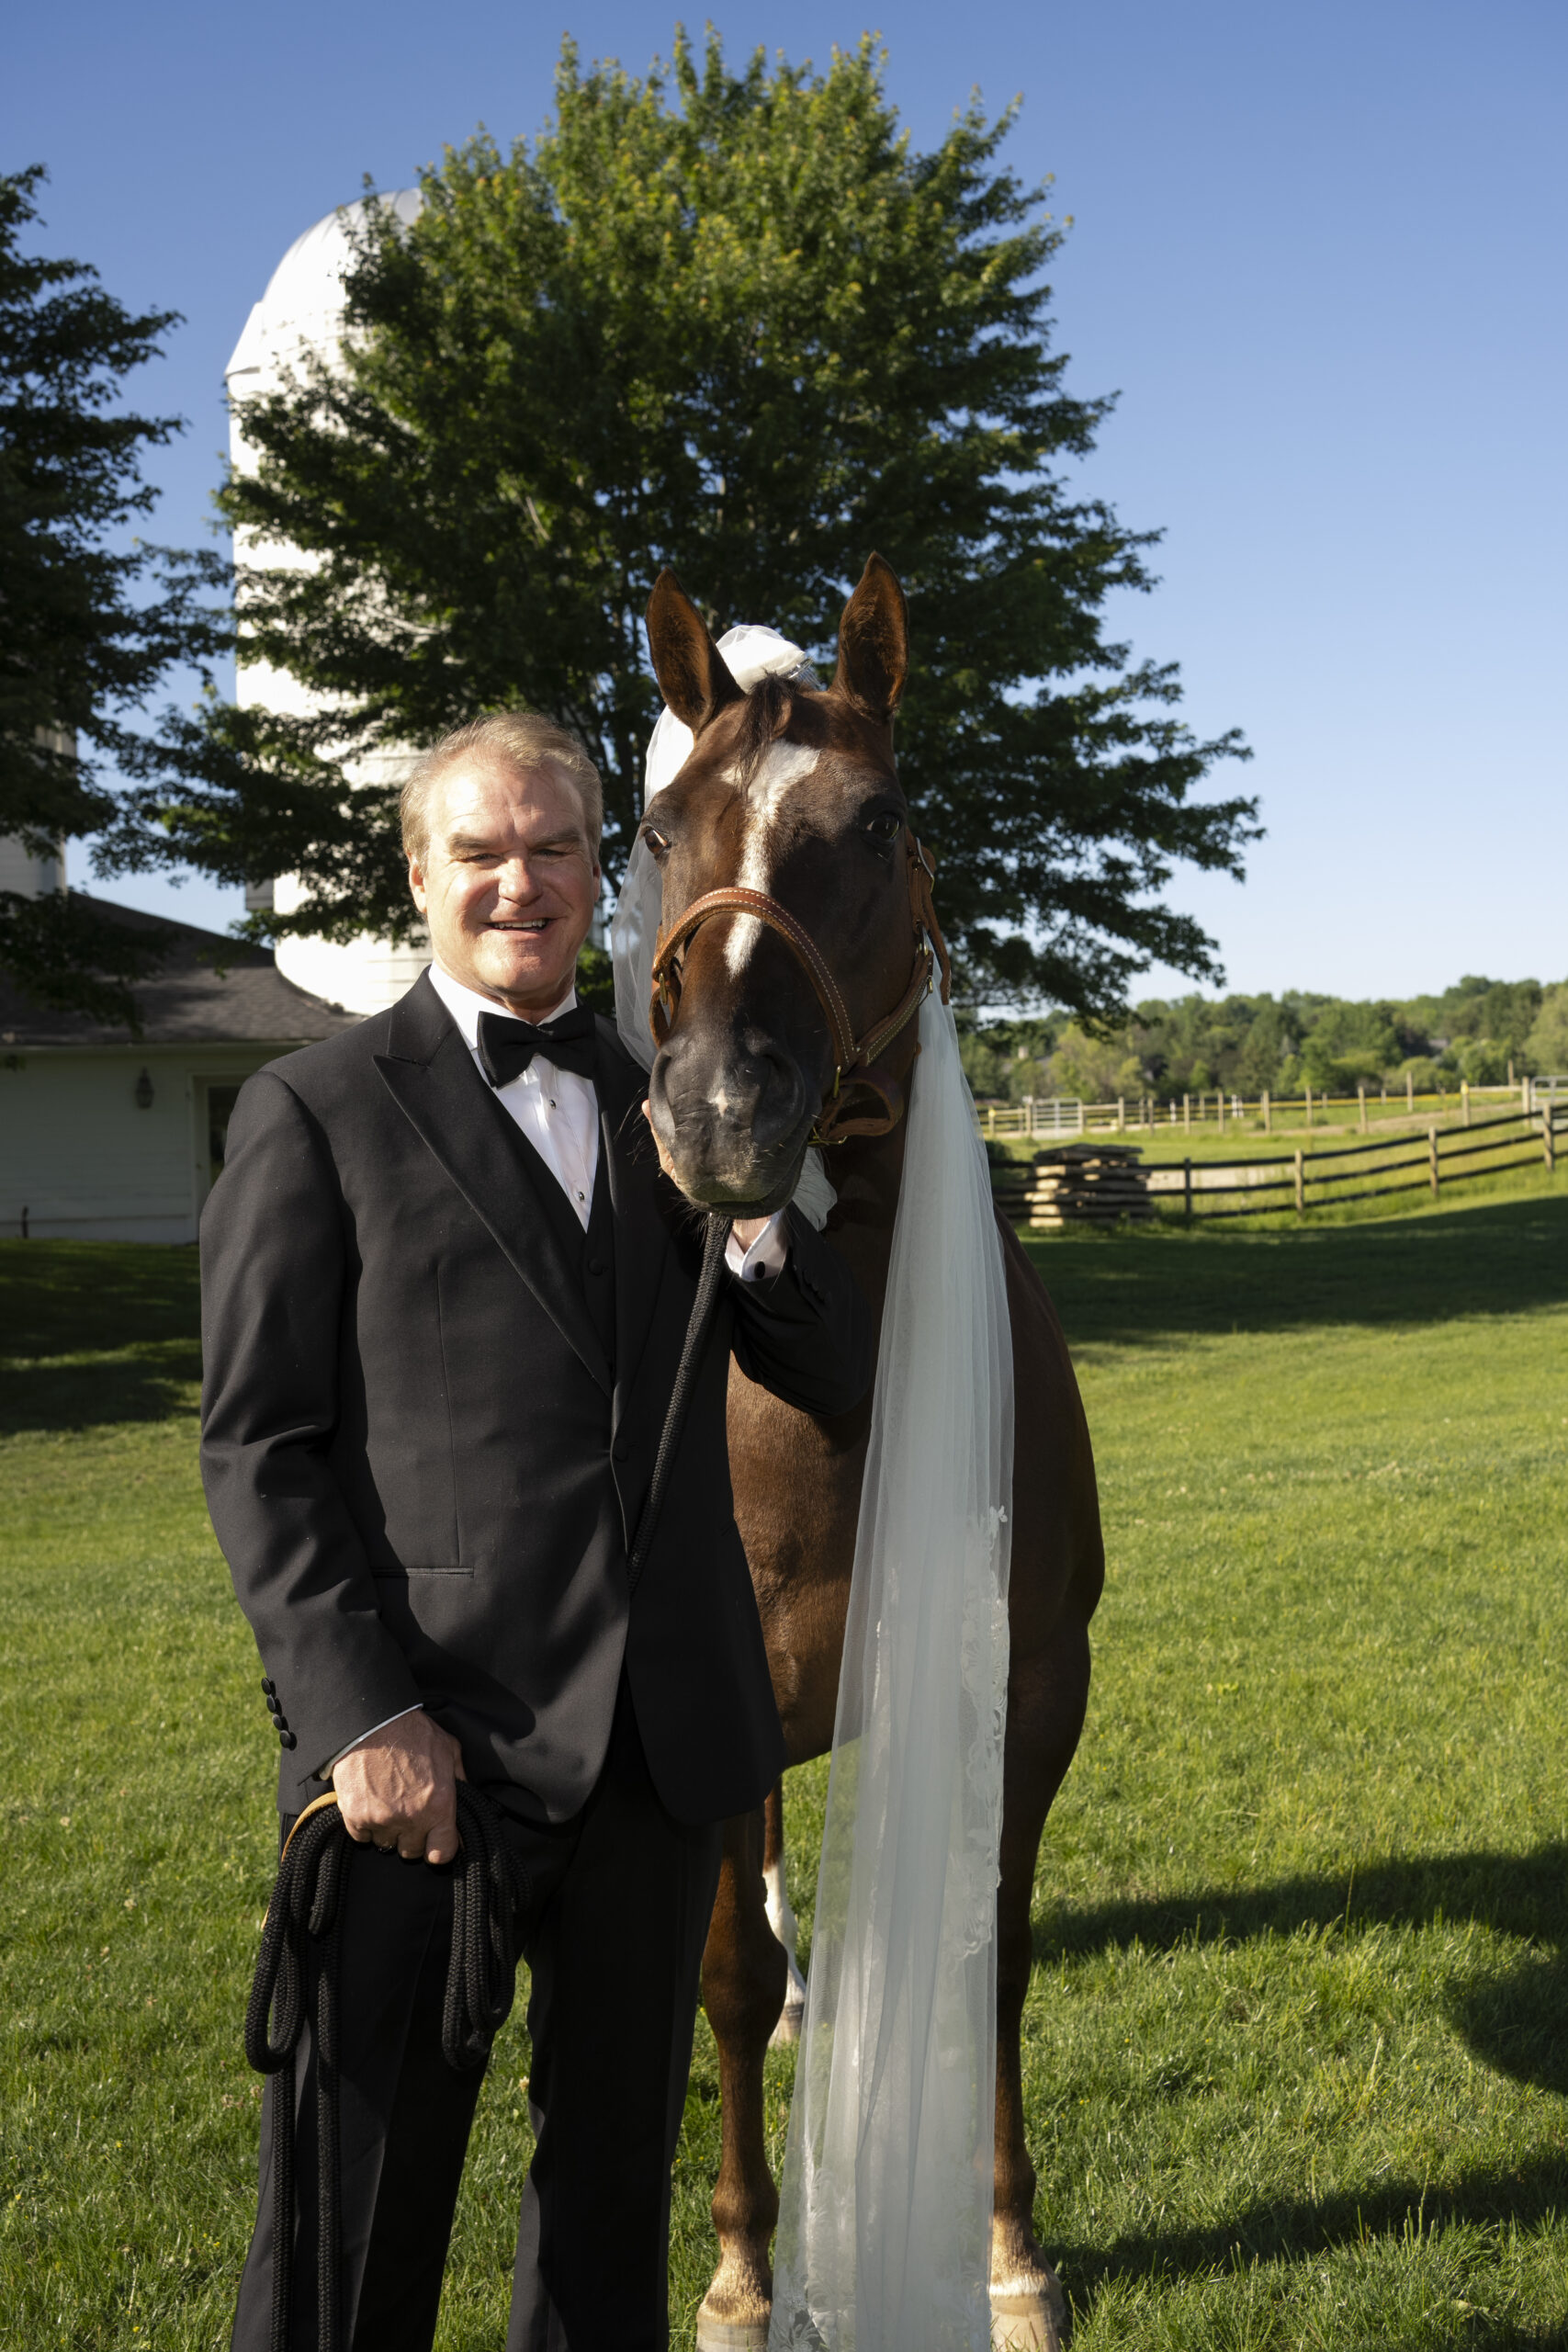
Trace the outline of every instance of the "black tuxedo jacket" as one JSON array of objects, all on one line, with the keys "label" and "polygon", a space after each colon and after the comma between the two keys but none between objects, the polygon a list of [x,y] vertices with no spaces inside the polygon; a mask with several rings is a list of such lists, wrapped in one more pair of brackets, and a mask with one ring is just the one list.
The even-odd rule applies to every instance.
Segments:
[{"label": "black tuxedo jacket", "polygon": [[243,1087],[229,1131],[225,1170],[202,1216],[203,1475],[212,1520],[261,1651],[282,1748],[278,1804],[292,1813],[321,1790],[321,1770],[360,1734],[418,1702],[462,1741],[467,1773],[515,1812],[559,1820],[579,1810],[602,1768],[623,1660],[654,1783],[670,1812],[689,1823],[720,1818],[757,1804],[782,1767],[782,1744],[754,1596],[733,1515],[725,1427],[729,1359],[791,1405],[825,1416],[852,1408],[871,1379],[869,1321],[848,1271],[794,1210],[789,1265],[775,1280],[724,1283],[654,1545],[629,1600],[626,1563],[651,1475],[701,1263],[699,1226],[662,1175],[638,1108],[647,1081],[605,1021],[596,1030],[601,1163],[586,1238],[555,1179],[492,1095],[426,977],[390,1012],[267,1067]]}]

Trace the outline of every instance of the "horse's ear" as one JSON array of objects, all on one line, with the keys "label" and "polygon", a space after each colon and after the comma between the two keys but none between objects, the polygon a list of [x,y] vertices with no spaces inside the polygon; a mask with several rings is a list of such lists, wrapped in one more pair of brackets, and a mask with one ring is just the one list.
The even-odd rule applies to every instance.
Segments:
[{"label": "horse's ear", "polygon": [[654,670],[666,705],[697,739],[723,707],[744,697],[697,609],[686,594],[673,571],[666,567],[657,580],[648,606],[646,619]]},{"label": "horse's ear", "polygon": [[902,587],[891,566],[874,551],[841,616],[835,689],[864,716],[883,725],[890,721],[905,686],[908,662],[908,605]]}]

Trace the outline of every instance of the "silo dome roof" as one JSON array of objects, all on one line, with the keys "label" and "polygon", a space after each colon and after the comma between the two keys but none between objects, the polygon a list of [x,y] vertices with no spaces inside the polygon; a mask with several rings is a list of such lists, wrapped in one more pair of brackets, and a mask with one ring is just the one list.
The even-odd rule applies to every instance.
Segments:
[{"label": "silo dome roof", "polygon": [[344,305],[343,277],[352,256],[347,227],[360,224],[370,203],[388,206],[404,224],[412,222],[421,209],[423,196],[417,187],[355,201],[329,212],[295,240],[277,264],[260,300],[254,304],[225,372],[227,379],[257,371],[304,345],[331,341]]}]

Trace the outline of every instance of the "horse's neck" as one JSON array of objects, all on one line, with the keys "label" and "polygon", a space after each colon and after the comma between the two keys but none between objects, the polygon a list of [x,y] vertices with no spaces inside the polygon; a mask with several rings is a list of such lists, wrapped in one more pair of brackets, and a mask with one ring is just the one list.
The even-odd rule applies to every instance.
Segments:
[{"label": "horse's neck", "polygon": [[907,1124],[902,1120],[888,1135],[851,1138],[827,1153],[827,1170],[839,1199],[829,1224],[829,1238],[849,1263],[879,1323],[886,1286],[906,1149]]}]

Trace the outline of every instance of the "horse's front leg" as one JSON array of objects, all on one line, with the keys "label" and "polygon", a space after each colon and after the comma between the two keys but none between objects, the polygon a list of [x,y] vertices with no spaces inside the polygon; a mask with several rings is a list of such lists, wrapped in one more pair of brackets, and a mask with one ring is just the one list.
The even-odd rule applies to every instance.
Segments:
[{"label": "horse's front leg", "polygon": [[704,1961],[702,1998],[719,2052],[722,2108],[722,2154],[711,2211],[720,2245],[720,2264],[697,2316],[698,2352],[765,2352],[772,2298],[771,2241],[780,2205],[765,2154],[763,2056],[784,2006],[787,1973],[786,1953],[769,1925],[764,1896],[762,1810],[726,1823],[723,1867]]}]

